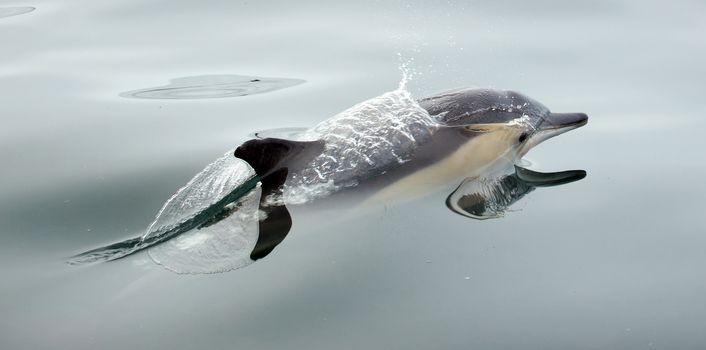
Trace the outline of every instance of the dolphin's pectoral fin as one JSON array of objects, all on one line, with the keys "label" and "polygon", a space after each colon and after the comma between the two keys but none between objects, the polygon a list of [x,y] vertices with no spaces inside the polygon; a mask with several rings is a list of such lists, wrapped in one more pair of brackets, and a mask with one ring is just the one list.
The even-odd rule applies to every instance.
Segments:
[{"label": "dolphin's pectoral fin", "polygon": [[447,197],[446,204],[449,209],[461,215],[476,219],[485,219],[502,217],[509,207],[537,187],[546,187],[560,185],[580,180],[586,176],[586,172],[582,170],[574,170],[551,173],[542,173],[515,166],[515,173],[493,178],[482,178],[478,177],[465,179],[454,192]]}]

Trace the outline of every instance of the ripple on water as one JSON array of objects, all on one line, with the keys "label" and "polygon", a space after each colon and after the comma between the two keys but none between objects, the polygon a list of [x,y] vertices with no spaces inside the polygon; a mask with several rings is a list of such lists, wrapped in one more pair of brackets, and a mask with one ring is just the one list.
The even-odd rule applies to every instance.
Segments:
[{"label": "ripple on water", "polygon": [[8,17],[13,16],[19,15],[31,12],[35,10],[35,8],[33,7],[3,7],[5,8],[0,8],[0,18]]},{"label": "ripple on water", "polygon": [[284,128],[279,128],[269,129],[258,131],[249,136],[254,137],[261,139],[270,138],[277,138],[291,140],[299,140],[304,137],[308,128],[304,127],[286,127]]},{"label": "ripple on water", "polygon": [[264,93],[302,84],[306,80],[285,78],[275,78],[233,75],[201,75],[203,76],[184,77],[171,80],[169,84],[164,86],[135,90],[122,93],[119,96],[130,98],[157,99],[195,99],[218,98],[245,96]]}]

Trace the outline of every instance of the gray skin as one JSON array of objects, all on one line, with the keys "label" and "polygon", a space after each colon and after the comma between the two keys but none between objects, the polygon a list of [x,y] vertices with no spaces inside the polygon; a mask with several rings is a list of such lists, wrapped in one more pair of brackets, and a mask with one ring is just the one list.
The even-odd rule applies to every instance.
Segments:
[{"label": "gray skin", "polygon": [[[338,200],[343,195],[349,198],[355,197],[359,200],[374,197],[402,179],[412,177],[415,173],[436,168],[434,173],[449,176],[450,181],[458,181],[472,174],[475,169],[445,169],[444,161],[452,156],[459,157],[459,153],[466,152],[466,160],[470,163],[476,162],[486,170],[493,161],[473,159],[477,147],[462,148],[478,138],[483,137],[485,144],[503,140],[485,151],[488,158],[504,158],[509,166],[532,147],[548,138],[581,126],[587,122],[587,116],[582,113],[551,113],[549,109],[535,100],[516,92],[485,89],[459,89],[420,99],[418,103],[431,117],[431,124],[417,125],[404,130],[413,134],[413,140],[404,139],[391,146],[407,160],[403,164],[385,159],[373,159],[374,162],[345,173],[337,173],[333,183],[344,187],[335,194],[322,202],[319,198],[317,205],[327,206],[329,201]],[[291,169],[285,187],[301,185],[301,174],[321,166],[313,162],[295,164],[290,161],[279,165]],[[340,159],[343,148],[331,150],[325,147],[322,152],[330,159]],[[411,184],[418,187],[426,186],[430,189],[446,182],[432,183],[427,180]],[[394,130],[385,132],[388,139],[396,139]],[[397,193],[383,196],[382,200],[388,200]],[[346,123],[354,124],[359,121],[353,120]],[[353,186],[346,183],[353,180]],[[402,192],[410,189],[402,187]]]}]

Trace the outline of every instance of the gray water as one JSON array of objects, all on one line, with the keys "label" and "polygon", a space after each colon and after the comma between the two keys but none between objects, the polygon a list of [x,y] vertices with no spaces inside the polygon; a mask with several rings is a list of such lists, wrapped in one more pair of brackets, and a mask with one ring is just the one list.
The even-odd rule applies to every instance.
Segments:
[{"label": "gray water", "polygon": [[[0,348],[5,349],[305,349],[700,349],[706,346],[706,234],[704,177],[706,51],[704,1],[516,1],[294,1],[10,1],[0,2],[0,300]],[[468,86],[513,89],[538,99],[556,112],[586,112],[590,117],[589,125],[541,144],[526,156],[536,170],[586,169],[588,176],[579,182],[532,192],[502,219],[475,221],[450,212],[444,205],[445,192],[366,214],[348,222],[296,221],[287,239],[270,255],[246,268],[223,274],[186,276],[169,273],[141,254],[114,262],[74,268],[64,263],[70,255],[141,234],[165,200],[207,164],[249,137],[255,130],[310,126],[359,102],[396,88],[405,62],[416,74],[408,87],[417,98],[451,88]],[[191,99],[129,98],[124,93],[164,86],[181,77],[234,76],[305,80],[255,95]]]}]

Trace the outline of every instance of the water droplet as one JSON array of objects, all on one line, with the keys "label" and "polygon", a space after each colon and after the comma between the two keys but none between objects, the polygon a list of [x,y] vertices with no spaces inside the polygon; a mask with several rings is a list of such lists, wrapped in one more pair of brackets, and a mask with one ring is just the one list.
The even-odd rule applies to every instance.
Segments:
[{"label": "water droplet", "polygon": [[301,84],[306,81],[299,79],[258,77],[234,75],[204,75],[202,76],[184,77],[171,80],[169,84],[164,86],[135,90],[122,93],[119,96],[130,98],[157,99],[197,99],[220,98],[245,96],[269,92]]}]

